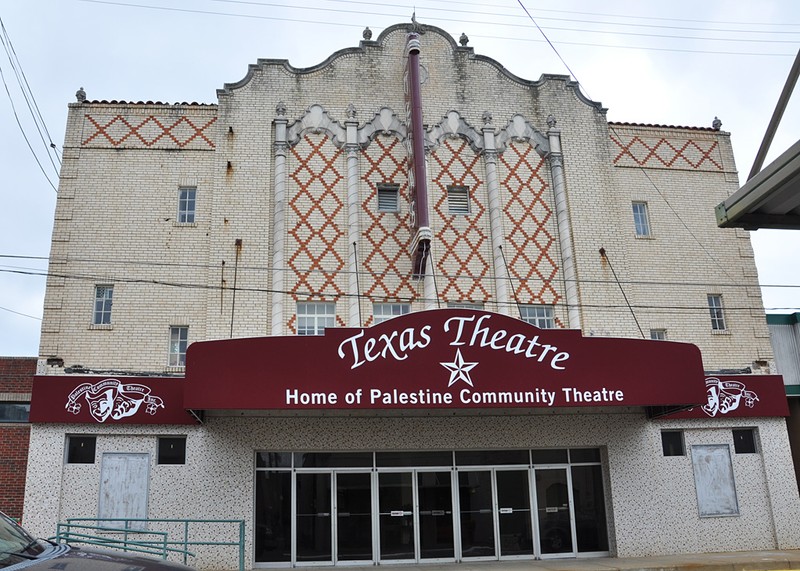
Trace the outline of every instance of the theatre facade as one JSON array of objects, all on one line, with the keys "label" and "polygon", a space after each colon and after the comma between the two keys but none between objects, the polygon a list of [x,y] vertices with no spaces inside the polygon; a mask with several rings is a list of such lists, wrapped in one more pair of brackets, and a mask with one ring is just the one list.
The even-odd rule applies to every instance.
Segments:
[{"label": "theatre facade", "polygon": [[[788,413],[781,377],[771,374],[772,357],[749,239],[745,231],[716,229],[712,207],[738,186],[729,135],[716,128],[696,128],[614,123],[564,75],[524,80],[435,27],[400,23],[305,70],[281,60],[257,60],[241,81],[220,88],[214,105],[81,100],[70,105],[37,375],[34,380],[24,521],[37,535],[48,536],[67,518],[243,519],[247,568],[462,562],[800,548],[800,506],[784,418]],[[229,548],[199,551],[195,567],[215,569],[236,567]],[[217,538],[210,527],[197,540]]]}]

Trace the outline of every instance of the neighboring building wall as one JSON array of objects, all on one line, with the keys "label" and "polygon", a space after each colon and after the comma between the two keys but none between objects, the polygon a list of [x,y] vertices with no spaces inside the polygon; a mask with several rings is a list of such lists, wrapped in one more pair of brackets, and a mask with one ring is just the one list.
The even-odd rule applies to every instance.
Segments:
[{"label": "neighboring building wall", "polygon": [[[1,422],[0,427],[0,511],[14,518],[22,518],[28,456],[30,428],[29,423]],[[0,357],[0,403],[30,403],[33,377],[36,372],[37,359],[24,357]]]},{"label": "neighboring building wall", "polygon": [[779,314],[768,314],[766,319],[768,324],[771,342],[775,355],[775,364],[778,374],[783,375],[784,383],[787,387],[787,391],[800,395],[800,313],[783,315]]}]

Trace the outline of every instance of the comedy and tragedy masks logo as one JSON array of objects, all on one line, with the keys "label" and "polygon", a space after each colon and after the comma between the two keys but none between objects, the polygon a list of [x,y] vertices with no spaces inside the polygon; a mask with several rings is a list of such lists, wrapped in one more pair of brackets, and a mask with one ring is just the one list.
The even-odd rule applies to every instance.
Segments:
[{"label": "comedy and tragedy masks logo", "polygon": [[744,383],[737,381],[724,381],[714,377],[710,377],[706,379],[707,397],[707,404],[702,406],[702,410],[709,416],[713,417],[719,414],[724,415],[738,408],[742,400],[748,408],[753,408],[755,404],[759,399],[755,392],[747,390]]},{"label": "comedy and tragedy masks logo", "polygon": [[114,420],[119,420],[123,418],[133,416],[144,403],[146,414],[154,415],[159,408],[164,408],[163,399],[150,394],[151,388],[138,384],[123,384],[115,379],[107,379],[95,384],[84,383],[74,389],[69,395],[66,410],[77,415],[81,409],[80,397],[84,397],[88,403],[91,416],[99,423],[105,422],[109,417]]}]

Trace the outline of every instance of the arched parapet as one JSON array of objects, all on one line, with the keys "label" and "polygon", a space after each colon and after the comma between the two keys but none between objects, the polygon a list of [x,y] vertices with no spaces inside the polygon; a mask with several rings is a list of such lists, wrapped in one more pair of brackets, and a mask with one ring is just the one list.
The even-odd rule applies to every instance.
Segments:
[{"label": "arched parapet", "polygon": [[396,114],[388,107],[383,107],[374,115],[373,119],[358,129],[357,142],[362,148],[368,146],[377,135],[394,135],[401,140],[405,140],[407,136],[407,128],[405,124],[400,121]]},{"label": "arched parapet", "polygon": [[499,131],[495,138],[497,151],[501,153],[505,150],[509,141],[526,141],[533,145],[537,153],[544,158],[550,151],[550,147],[548,138],[536,129],[520,114],[515,114],[511,118],[506,126]]},{"label": "arched parapet", "polygon": [[304,134],[308,132],[319,133],[325,132],[333,143],[340,148],[344,146],[346,142],[346,129],[338,122],[330,117],[327,111],[320,105],[315,104],[308,108],[303,116],[288,126],[286,141],[288,145],[293,146],[301,140]]},{"label": "arched parapet", "polygon": [[441,122],[433,126],[426,134],[426,147],[429,151],[440,145],[444,139],[454,137],[462,137],[467,140],[472,149],[477,153],[482,152],[484,148],[484,143],[483,134],[478,130],[471,126],[457,111],[451,110],[443,117]]}]

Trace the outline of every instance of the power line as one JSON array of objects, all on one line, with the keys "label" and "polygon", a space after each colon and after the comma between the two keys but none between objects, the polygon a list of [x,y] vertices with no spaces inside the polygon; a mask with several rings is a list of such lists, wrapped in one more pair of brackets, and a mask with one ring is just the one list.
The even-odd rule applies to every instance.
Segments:
[{"label": "power line", "polygon": [[[312,20],[306,19],[205,10],[136,4],[109,0],[76,0],[81,2],[131,8],[178,12],[214,16],[218,16],[298,23],[362,28],[364,24]],[[795,54],[761,53],[725,51],[694,50],[686,49],[657,48],[644,46],[623,46],[594,43],[583,43],[559,42],[568,45],[578,45],[596,47],[653,51],[664,51],[686,53],[704,53],[720,55],[753,56],[766,56],[773,57],[791,56]],[[390,14],[376,14],[368,12],[327,8],[304,8],[300,9],[346,13],[373,17],[404,18],[408,15]],[[476,24],[474,22],[451,18],[433,17],[428,21],[464,24]],[[624,35],[628,33],[562,28],[545,28],[550,29],[583,33],[615,33],[619,35]],[[481,25],[486,25],[529,28],[526,25],[500,22],[485,22]],[[491,39],[514,40],[519,38],[508,38],[493,36],[474,36]],[[720,38],[690,38],[694,39],[714,41]],[[686,39],[678,36],[661,36],[676,39]],[[775,40],[780,43],[795,43],[790,41],[785,42]],[[730,41],[754,41],[741,39],[735,40]],[[769,42],[773,40],[763,40]]]},{"label": "power line", "polygon": [[[57,264],[99,264],[111,266],[126,266],[150,268],[181,269],[220,270],[220,264],[189,263],[181,262],[161,262],[146,260],[133,260],[118,258],[113,259],[97,258],[70,258],[60,259],[56,257],[38,256],[26,256],[7,254],[0,254],[0,259],[18,259],[47,261]],[[729,282],[707,281],[676,281],[623,279],[619,280],[583,279],[571,280],[558,279],[562,281],[596,285],[621,283],[627,285],[678,287],[721,287],[730,289],[771,288],[800,289],[800,284],[776,284],[744,283],[740,280],[733,280]],[[387,271],[379,272],[360,270],[354,272],[344,269],[332,272],[328,270],[305,268],[296,269],[313,274],[318,273],[333,274],[344,276],[353,274],[375,278],[395,277],[399,279],[408,277],[399,271]],[[257,272],[270,273],[275,269],[271,266],[247,265],[240,265],[239,272]],[[448,274],[442,277],[463,280],[477,280],[488,279],[477,276],[457,274]],[[42,271],[36,268],[18,266],[0,265],[0,271],[22,269],[20,270]],[[516,282],[535,281],[546,281],[538,279],[533,280],[511,276],[511,280]],[[282,271],[296,271],[285,266]]]},{"label": "power line", "polygon": [[34,316],[20,312],[4,307],[0,306],[0,310],[2,310],[10,313],[29,318],[34,319],[39,321],[43,321],[41,317]]}]

